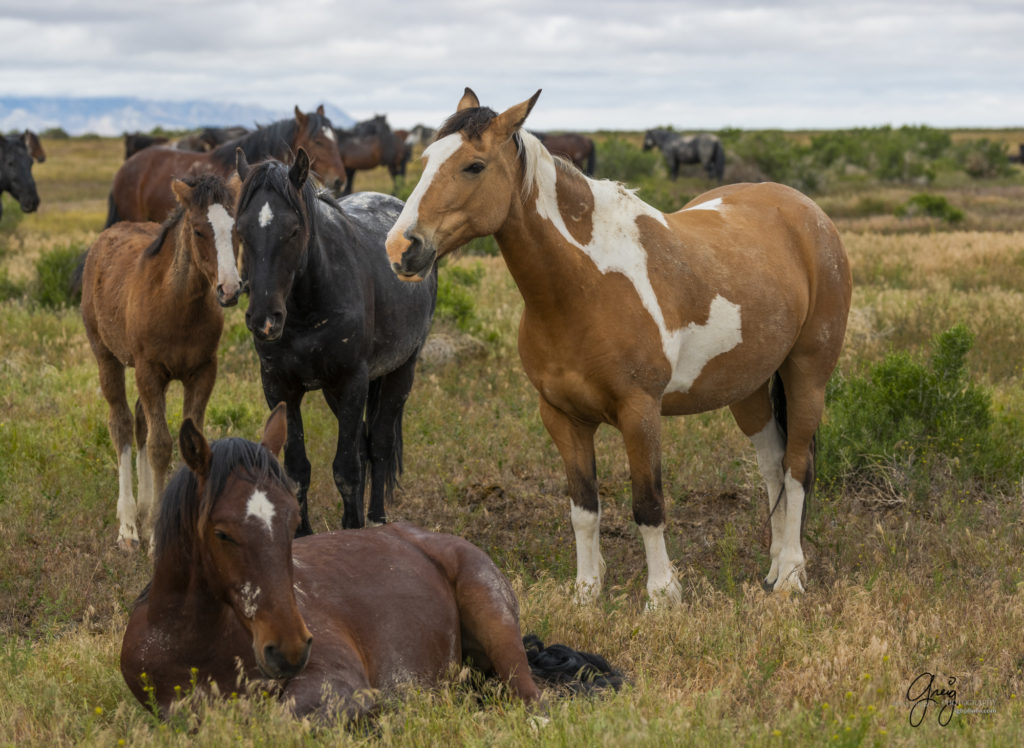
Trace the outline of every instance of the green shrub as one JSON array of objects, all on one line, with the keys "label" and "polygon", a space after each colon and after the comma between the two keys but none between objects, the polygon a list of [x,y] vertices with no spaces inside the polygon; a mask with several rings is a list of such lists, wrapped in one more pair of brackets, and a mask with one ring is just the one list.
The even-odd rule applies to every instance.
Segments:
[{"label": "green shrub", "polygon": [[47,308],[58,308],[77,305],[79,301],[71,288],[71,277],[80,260],[85,247],[73,245],[60,249],[53,250],[41,256],[36,263],[37,278],[29,287],[29,297],[34,303]]},{"label": "green shrub", "polygon": [[456,327],[464,332],[472,332],[478,325],[474,295],[471,289],[478,287],[484,271],[481,265],[477,264],[470,268],[459,266],[446,266],[438,268],[438,288],[435,318],[447,320],[454,323]]},{"label": "green shrub", "polygon": [[957,164],[972,178],[989,178],[1007,176],[1013,172],[1005,147],[1002,143],[992,141],[986,138],[962,142],[955,148],[954,157]]},{"label": "green shrub", "polygon": [[894,214],[899,217],[909,217],[921,215],[939,218],[951,224],[961,222],[964,217],[963,211],[951,205],[944,196],[925,193],[920,193],[910,198],[907,202],[894,210]]},{"label": "green shrub", "polygon": [[5,194],[1,194],[0,199],[2,202],[2,216],[0,216],[0,237],[11,234],[24,217],[24,215],[17,201]]},{"label": "green shrub", "polygon": [[25,290],[23,285],[11,280],[8,273],[7,268],[0,268],[0,302],[21,297]]},{"label": "green shrub", "polygon": [[823,483],[850,486],[892,483],[892,469],[901,469],[903,484],[926,490],[932,468],[938,463],[961,479],[980,478],[989,472],[989,466],[1013,464],[1017,459],[1001,452],[1017,449],[1015,444],[996,443],[990,432],[993,420],[989,393],[969,380],[966,361],[974,337],[962,323],[933,338],[929,360],[904,352],[893,352],[858,376],[832,378],[827,393],[827,418],[821,430],[818,466]]},{"label": "green shrub", "polygon": [[607,179],[633,185],[655,175],[662,160],[660,151],[656,149],[644,151],[618,136],[612,135],[597,146],[596,164],[595,168],[601,178]]}]

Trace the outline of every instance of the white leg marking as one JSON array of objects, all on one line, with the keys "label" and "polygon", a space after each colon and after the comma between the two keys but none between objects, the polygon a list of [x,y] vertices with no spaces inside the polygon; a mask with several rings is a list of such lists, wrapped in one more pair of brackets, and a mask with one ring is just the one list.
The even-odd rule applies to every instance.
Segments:
[{"label": "white leg marking", "polygon": [[417,224],[419,204],[436,176],[442,164],[449,158],[463,145],[464,139],[461,133],[453,133],[431,144],[422,154],[422,158],[426,163],[418,183],[407,201],[394,225],[389,232],[386,241],[389,243],[403,236],[406,231]]},{"label": "white leg marking", "polygon": [[676,577],[675,570],[668,556],[664,538],[665,524],[654,527],[639,525],[647,556],[648,572],[647,590],[649,598],[648,609],[678,605],[681,601],[681,587]]},{"label": "white leg marking", "polygon": [[[137,525],[137,507],[132,491],[132,482],[131,445],[127,444],[118,457],[119,492],[117,506],[117,513],[119,524],[118,544],[122,549],[128,550],[138,545],[139,541]],[[140,465],[144,457],[140,456]]]},{"label": "white leg marking", "polygon": [[805,559],[802,551],[800,534],[803,504],[805,496],[802,484],[793,478],[791,472],[787,470],[785,477],[785,485],[787,509],[783,534],[783,541],[778,560],[778,576],[773,591],[788,590],[804,592],[800,577],[804,570]]},{"label": "white leg marking", "polygon": [[785,451],[783,439],[773,417],[761,431],[750,438],[756,450],[758,467],[766,485],[768,497],[768,507],[771,514],[771,539],[770,552],[771,566],[764,582],[772,586],[778,578],[778,559],[782,546],[787,504],[785,495],[781,495],[784,483],[782,463]]},{"label": "white leg marking", "polygon": [[273,534],[273,521],[275,514],[275,508],[268,499],[266,493],[260,490],[255,490],[247,502],[246,519],[253,517],[264,523],[268,533]]},{"label": "white leg marking", "polygon": [[268,201],[264,205],[259,212],[258,217],[259,224],[261,228],[266,228],[273,222],[274,215]]},{"label": "white leg marking", "polygon": [[605,564],[600,552],[599,541],[600,511],[593,512],[571,504],[570,514],[576,540],[577,564],[577,574],[575,595],[577,602],[584,604],[594,601],[600,593],[602,587]]},{"label": "white leg marking", "polygon": [[232,237],[233,220],[222,204],[213,204],[208,209],[207,218],[213,229],[215,245],[217,254],[218,276],[217,282],[224,295],[230,298],[237,296],[241,283],[233,250]]}]

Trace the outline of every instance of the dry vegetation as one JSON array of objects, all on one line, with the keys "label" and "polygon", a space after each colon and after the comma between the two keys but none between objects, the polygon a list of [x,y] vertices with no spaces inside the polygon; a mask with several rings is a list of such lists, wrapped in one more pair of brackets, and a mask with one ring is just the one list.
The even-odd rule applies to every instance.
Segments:
[{"label": "dry vegetation", "polygon": [[[807,521],[808,592],[799,597],[765,595],[756,582],[767,569],[766,505],[751,449],[725,412],[665,421],[664,473],[669,501],[668,547],[684,586],[684,605],[677,610],[645,614],[643,551],[630,511],[627,464],[617,431],[602,429],[598,443],[608,587],[598,606],[580,609],[568,603],[575,558],[560,461],[536,414],[536,396],[521,370],[514,346],[520,299],[499,258],[462,257],[456,265],[481,269],[471,344],[448,323],[437,330],[460,355],[423,361],[406,414],[406,471],[392,516],[465,536],[485,548],[513,579],[522,600],[524,630],[602,654],[629,673],[633,685],[615,696],[555,702],[543,724],[491,690],[481,697],[457,677],[439,691],[402,693],[369,728],[345,731],[298,723],[260,697],[210,705],[200,700],[171,723],[158,723],[132,699],[116,667],[127,611],[149,577],[149,559],[116,551],[116,469],[94,365],[76,309],[48,310],[23,297],[0,303],[0,674],[0,744],[358,743],[409,744],[754,744],[1022,743],[1024,585],[1021,475],[1005,475],[990,486],[961,481],[937,465],[924,499],[899,494],[885,504],[855,491],[819,491]],[[940,192],[967,214],[960,230],[932,218],[897,219],[891,209],[917,190],[892,184],[825,193],[818,198],[837,218],[855,268],[854,306],[841,371],[849,376],[893,350],[923,350],[933,335],[964,321],[977,338],[969,359],[971,375],[988,389],[1001,419],[1024,422],[1020,364],[1024,344],[1024,179],[1019,175],[991,182],[945,187]],[[104,221],[108,183],[122,156],[120,140],[46,141],[49,159],[35,170],[43,207],[0,238],[0,269],[12,282],[32,283],[38,258],[56,249],[87,246]],[[266,412],[242,308],[228,310],[218,383],[208,410],[208,436],[256,436]],[[334,422],[319,395],[307,398],[306,431],[313,471],[309,510],[317,531],[340,526],[341,508],[330,475]],[[922,672],[937,673],[936,688],[954,677],[961,708],[945,726],[933,704],[918,727],[911,726],[907,687]],[[391,189],[384,172],[360,176],[360,188]],[[173,389],[168,412],[180,414],[180,389]],[[678,188],[696,193],[704,184],[695,177]]]}]

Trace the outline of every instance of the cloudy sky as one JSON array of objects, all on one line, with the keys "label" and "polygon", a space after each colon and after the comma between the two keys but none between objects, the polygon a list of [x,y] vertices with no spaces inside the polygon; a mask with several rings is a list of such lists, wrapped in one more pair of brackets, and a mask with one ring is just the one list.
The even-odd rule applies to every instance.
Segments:
[{"label": "cloudy sky", "polygon": [[870,0],[706,0],[700,3],[683,0],[441,0],[159,0],[0,0],[0,95],[61,96],[135,96],[151,99],[203,99],[260,104],[286,111],[329,101],[358,119],[385,112],[393,127],[437,123],[453,111],[465,85],[473,88],[484,103],[499,111],[544,89],[529,124],[536,129],[641,129],[666,123],[682,128],[813,128],[913,124],[940,126],[1024,126],[1024,1]]}]

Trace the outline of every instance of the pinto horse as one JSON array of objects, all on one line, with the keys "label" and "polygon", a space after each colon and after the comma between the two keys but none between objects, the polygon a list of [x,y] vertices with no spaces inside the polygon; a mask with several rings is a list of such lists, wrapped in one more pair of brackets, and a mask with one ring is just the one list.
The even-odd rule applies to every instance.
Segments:
[{"label": "pinto horse", "polygon": [[674,180],[678,178],[680,165],[698,163],[703,165],[708,178],[721,182],[724,176],[725,162],[725,152],[720,140],[717,136],[710,133],[703,133],[695,135],[683,135],[667,129],[654,129],[646,131],[642,147],[644,151],[657,147],[662,153],[669,171],[670,178]]},{"label": "pinto horse", "polygon": [[[300,511],[289,481],[275,458],[286,439],[285,406],[277,406],[270,415],[260,444],[235,437],[208,444],[193,422],[186,420],[178,434],[184,465],[169,482],[157,526],[153,579],[136,601],[124,636],[120,660],[122,674],[135,697],[146,707],[156,703],[163,715],[192,683],[203,689],[215,684],[223,696],[238,690],[239,677],[276,681],[277,693],[298,716],[312,713],[324,719],[359,717],[373,708],[371,691],[390,691],[404,683],[436,685],[455,664],[465,660],[507,682],[517,697],[534,703],[541,695],[530,669],[546,682],[592,677],[594,685],[618,687],[623,677],[602,658],[559,646],[525,649],[520,633],[518,603],[509,582],[484,552],[463,539],[400,524],[355,531],[340,531],[294,539]],[[565,653],[572,655],[554,664],[546,655]]]},{"label": "pinto horse", "polygon": [[[119,525],[118,545],[127,551],[139,544],[139,516],[151,529],[154,518],[153,506],[160,493],[171,457],[172,440],[166,424],[165,393],[171,379],[184,383],[184,414],[201,426],[217,373],[217,349],[223,326],[221,306],[235,303],[242,287],[236,264],[237,247],[233,232],[233,217],[239,186],[237,177],[228,183],[213,174],[173,181],[171,188],[180,206],[164,224],[123,222],[103,231],[88,250],[83,268],[81,311],[88,338],[98,364],[101,389],[110,406],[109,431],[118,457],[119,491],[117,510]],[[132,498],[131,457],[133,423],[125,392],[125,366],[134,366],[138,395],[133,426],[138,447],[138,505]]]},{"label": "pinto horse", "polygon": [[288,440],[284,462],[290,477],[298,482],[302,534],[311,533],[306,502],[311,468],[306,456],[300,405],[306,391],[321,389],[338,422],[338,439],[332,474],[344,502],[343,527],[355,528],[364,526],[364,491],[367,463],[370,469],[370,522],[385,522],[385,502],[392,496],[402,457],[402,415],[412,384],[417,357],[429,331],[436,299],[436,275],[419,288],[400,283],[390,269],[383,245],[388,230],[401,211],[402,201],[381,193],[365,192],[336,201],[322,193],[318,194],[308,180],[309,159],[301,148],[292,167],[272,160],[250,167],[240,152],[237,172],[244,178],[236,224],[243,249],[242,264],[251,295],[245,321],[253,335],[260,364],[263,389],[269,407],[283,401],[288,405]]},{"label": "pinto horse", "polygon": [[[729,406],[740,428],[752,440],[768,491],[772,530],[771,565],[764,583],[775,590],[800,589],[804,560],[800,539],[802,511],[813,480],[813,438],[823,410],[825,387],[842,347],[851,295],[851,272],[837,229],[815,203],[794,190],[774,183],[724,186],[700,196],[676,213],[661,214],[618,183],[591,180],[552,157],[522,125],[540,93],[499,115],[483,106],[467,88],[457,110],[424,153],[425,171],[386,241],[394,272],[411,281],[430,271],[437,259],[476,237],[493,233],[525,303],[519,331],[519,352],[525,371],[539,393],[541,416],[565,463],[577,549],[577,597],[584,602],[600,592],[604,566],[599,547],[600,508],[595,469],[594,432],[605,422],[622,432],[630,465],[634,515],[644,541],[649,573],[647,587],[652,604],[679,601],[680,588],[664,545],[665,514],[661,475],[661,416],[696,413]],[[772,390],[780,409],[773,413]]]},{"label": "pinto horse", "polygon": [[[45,153],[37,137],[33,132],[26,130],[21,136],[8,136],[0,135],[0,196],[5,191],[10,193],[18,202],[23,213],[33,213],[38,208],[40,201],[35,182],[31,170],[34,161],[45,162]],[[2,203],[0,203],[0,216],[2,216]]]},{"label": "pinto horse", "polygon": [[596,149],[594,141],[590,138],[574,132],[555,134],[550,134],[535,132],[535,134],[549,152],[556,156],[560,156],[567,159],[588,176],[593,176],[596,162]]},{"label": "pinto horse", "polygon": [[332,125],[320,106],[315,112],[303,113],[296,106],[294,118],[281,120],[207,152],[187,151],[168,146],[146,148],[127,159],[116,172],[108,201],[107,228],[120,220],[139,221],[163,221],[175,207],[174,195],[169,188],[172,178],[211,172],[227,179],[234,173],[236,147],[240,147],[251,161],[273,158],[289,162],[300,147],[310,155],[314,171],[324,183],[340,189],[344,182],[345,168],[342,163]]}]

